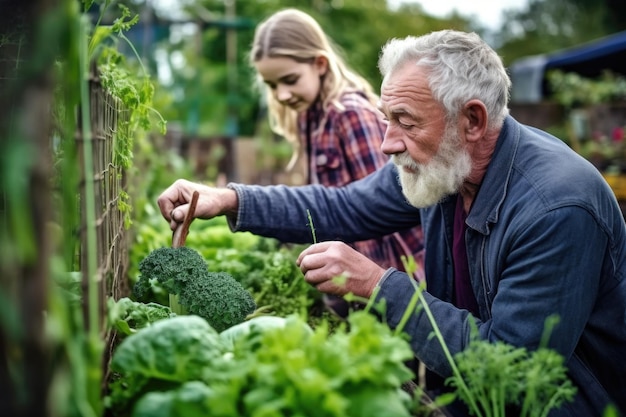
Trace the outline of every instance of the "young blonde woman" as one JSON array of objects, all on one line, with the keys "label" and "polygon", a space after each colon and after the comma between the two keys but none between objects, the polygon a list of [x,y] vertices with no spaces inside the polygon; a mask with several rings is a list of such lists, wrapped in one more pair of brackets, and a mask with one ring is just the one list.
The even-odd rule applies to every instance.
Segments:
[{"label": "young blonde woman", "polygon": [[[294,146],[294,153],[287,169],[292,169],[300,158],[307,157],[307,183],[328,186],[341,186],[366,176],[388,162],[388,157],[380,150],[387,124],[376,106],[378,98],[370,84],[361,76],[347,66],[330,39],[313,17],[297,9],[285,9],[271,15],[257,26],[250,54],[251,63],[256,70],[260,82],[265,85],[270,126],[275,133],[283,137]],[[422,258],[421,228],[415,228],[378,239],[355,242],[353,247],[383,267],[395,267],[404,271],[401,255],[414,257],[420,266]]]}]

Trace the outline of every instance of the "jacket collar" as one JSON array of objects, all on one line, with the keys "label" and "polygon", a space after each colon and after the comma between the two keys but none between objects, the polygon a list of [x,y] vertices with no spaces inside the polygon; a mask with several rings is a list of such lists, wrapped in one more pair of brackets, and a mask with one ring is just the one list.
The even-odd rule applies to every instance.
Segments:
[{"label": "jacket collar", "polygon": [[520,135],[520,125],[510,116],[506,116],[494,152],[475,200],[466,221],[468,226],[485,235],[490,233],[490,224],[498,222],[500,209],[506,197],[517,151],[519,147]]}]

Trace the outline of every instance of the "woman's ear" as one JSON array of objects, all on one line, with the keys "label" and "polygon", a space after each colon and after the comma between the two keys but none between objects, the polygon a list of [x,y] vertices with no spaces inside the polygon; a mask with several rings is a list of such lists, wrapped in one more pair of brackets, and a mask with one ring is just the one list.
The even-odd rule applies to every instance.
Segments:
[{"label": "woman's ear", "polygon": [[325,56],[321,55],[317,57],[316,56],[314,64],[316,67],[321,77],[327,73],[329,65],[328,60],[329,59]]},{"label": "woman's ear", "polygon": [[488,119],[486,107],[480,100],[471,100],[465,104],[462,113],[464,117],[463,126],[466,139],[468,142],[477,141],[486,135],[487,131],[487,125]]}]

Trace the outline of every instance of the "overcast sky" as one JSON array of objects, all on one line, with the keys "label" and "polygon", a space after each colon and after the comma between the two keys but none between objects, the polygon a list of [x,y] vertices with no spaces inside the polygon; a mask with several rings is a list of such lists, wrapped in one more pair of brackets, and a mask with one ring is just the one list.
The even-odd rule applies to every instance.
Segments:
[{"label": "overcast sky", "polygon": [[[438,17],[446,17],[456,9],[461,14],[467,17],[474,17],[484,26],[492,30],[499,29],[501,22],[501,12],[505,9],[521,9],[526,7],[528,0],[388,0],[388,4],[392,7],[397,4],[406,3],[415,3],[420,4],[426,13]],[[173,12],[180,6],[178,0],[151,0],[156,7],[167,9]]]},{"label": "overcast sky", "polygon": [[501,23],[501,12],[506,9],[520,9],[525,8],[528,0],[426,0],[388,0],[389,5],[404,3],[415,3],[420,4],[426,13],[439,17],[446,17],[456,9],[458,13],[468,17],[474,17],[484,26],[492,30],[499,29]]}]

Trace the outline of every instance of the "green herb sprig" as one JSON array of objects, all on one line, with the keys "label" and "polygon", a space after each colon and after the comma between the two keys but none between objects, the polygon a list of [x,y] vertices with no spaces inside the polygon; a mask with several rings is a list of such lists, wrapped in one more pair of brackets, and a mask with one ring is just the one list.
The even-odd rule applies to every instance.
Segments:
[{"label": "green herb sprig", "polygon": [[313,242],[313,244],[317,243],[317,240],[314,226],[311,214],[308,208],[307,210],[308,226],[309,226],[311,231]]},{"label": "green herb sprig", "polygon": [[[550,411],[573,399],[577,389],[568,378],[563,357],[555,351],[545,347],[553,327],[558,321],[558,317],[549,317],[546,321],[539,349],[530,353],[524,348],[517,348],[503,342],[492,343],[479,339],[475,323],[470,321],[472,339],[468,347],[453,357],[448,348],[429,307],[422,294],[425,286],[412,281],[416,291],[396,331],[401,331],[409,317],[415,310],[416,301],[419,301],[433,328],[434,335],[440,343],[452,370],[452,376],[446,379],[446,384],[456,388],[454,395],[464,402],[472,415],[479,417],[505,417],[511,408],[516,408],[515,415],[521,417],[546,417]],[[411,276],[415,271],[416,264],[402,258],[407,273]],[[446,403],[452,399],[448,398],[441,401]]]}]

